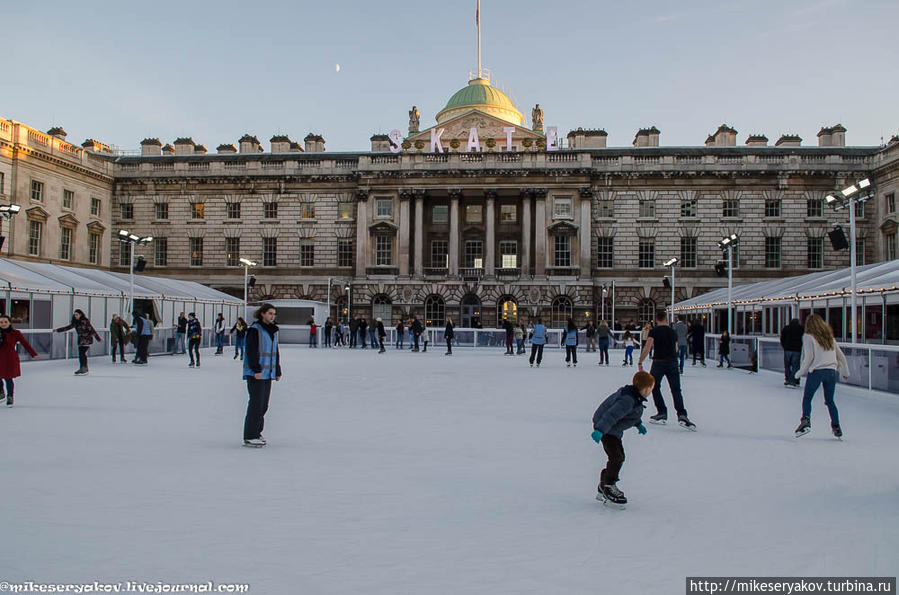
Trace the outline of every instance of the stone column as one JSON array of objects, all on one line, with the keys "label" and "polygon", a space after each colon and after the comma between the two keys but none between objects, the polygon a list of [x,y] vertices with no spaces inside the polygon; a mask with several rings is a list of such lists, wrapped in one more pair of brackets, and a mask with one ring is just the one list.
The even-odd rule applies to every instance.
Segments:
[{"label": "stone column", "polygon": [[591,219],[591,202],[592,192],[586,194],[582,189],[581,194],[580,207],[579,244],[580,248],[579,255],[580,274],[582,278],[589,278],[591,271],[592,240]]},{"label": "stone column", "polygon": [[366,269],[368,261],[369,245],[367,206],[368,195],[367,191],[357,191],[357,206],[356,221],[357,225],[356,236],[356,277],[364,278],[366,275]]},{"label": "stone column", "polygon": [[456,277],[459,273],[459,269],[458,265],[460,248],[459,225],[459,200],[461,196],[461,191],[456,189],[449,192],[450,198],[450,216],[449,251],[449,258],[448,277]]},{"label": "stone column", "polygon": [[495,201],[497,195],[495,191],[485,191],[486,201],[486,216],[485,263],[484,271],[486,277],[491,277],[495,275]]},{"label": "stone column", "polygon": [[529,191],[521,191],[521,210],[522,214],[521,219],[522,232],[521,253],[519,265],[521,268],[522,277],[530,275],[530,259],[531,237],[531,200]]},{"label": "stone column", "polygon": [[546,273],[547,256],[546,241],[547,237],[546,230],[546,191],[538,188],[535,192],[536,201],[535,206],[535,274],[538,277],[545,277]]},{"label": "stone column", "polygon": [[415,232],[414,243],[414,275],[420,279],[423,275],[423,252],[424,228],[423,224],[424,204],[424,192],[418,192],[415,196],[415,223],[414,228]]},{"label": "stone column", "polygon": [[409,276],[409,255],[410,233],[410,209],[411,193],[405,191],[400,193],[400,206],[398,248],[399,275],[404,276]]}]

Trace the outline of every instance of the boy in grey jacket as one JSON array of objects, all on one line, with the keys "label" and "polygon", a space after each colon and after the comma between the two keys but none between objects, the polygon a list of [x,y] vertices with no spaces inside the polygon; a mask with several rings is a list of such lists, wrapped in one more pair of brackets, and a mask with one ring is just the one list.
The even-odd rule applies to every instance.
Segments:
[{"label": "boy in grey jacket", "polygon": [[624,430],[635,427],[641,435],[646,434],[646,429],[641,420],[647,398],[652,392],[655,382],[651,374],[641,371],[635,374],[631,384],[620,388],[600,404],[593,416],[594,430],[591,435],[594,441],[602,445],[608,457],[607,465],[600,474],[600,482],[596,499],[623,509],[628,500],[616,485],[625,457],[622,440]]}]

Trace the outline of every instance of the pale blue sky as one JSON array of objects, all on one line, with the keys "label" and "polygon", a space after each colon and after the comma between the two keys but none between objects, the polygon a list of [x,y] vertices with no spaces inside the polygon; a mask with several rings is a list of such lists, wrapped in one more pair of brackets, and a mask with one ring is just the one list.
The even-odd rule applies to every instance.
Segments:
[{"label": "pale blue sky", "polygon": [[[277,132],[301,140],[310,130],[325,136],[328,150],[367,150],[371,133],[406,129],[410,105],[418,105],[426,127],[476,66],[475,1],[333,0],[325,2],[207,1],[9,2],[4,8],[1,115],[45,130],[54,124],[63,125],[77,144],[87,137],[135,150],[140,140],[150,135],[171,143],[178,136],[191,136],[213,151],[217,144],[235,142],[245,131],[258,136],[268,150],[268,139]],[[546,125],[557,125],[562,135],[579,126],[607,129],[610,146],[630,146],[637,128],[655,125],[661,130],[661,145],[699,145],[723,122],[739,130],[738,145],[751,133],[765,133],[773,143],[782,133],[797,133],[814,146],[819,127],[839,122],[848,128],[847,144],[875,145],[899,132],[899,0],[771,0],[670,2],[482,0],[483,56],[496,84],[508,90],[527,119],[535,102],[544,108]]]}]

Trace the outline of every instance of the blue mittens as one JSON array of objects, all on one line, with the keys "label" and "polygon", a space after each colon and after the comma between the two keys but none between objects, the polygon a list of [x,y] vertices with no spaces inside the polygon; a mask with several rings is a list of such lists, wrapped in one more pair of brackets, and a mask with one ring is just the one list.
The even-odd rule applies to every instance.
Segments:
[{"label": "blue mittens", "polygon": [[646,427],[641,423],[636,426],[636,427],[640,435],[644,435],[648,432],[647,431]]},{"label": "blue mittens", "polygon": [[597,443],[601,443],[601,438],[602,440],[603,433],[597,430],[594,430],[591,435],[592,439]]}]

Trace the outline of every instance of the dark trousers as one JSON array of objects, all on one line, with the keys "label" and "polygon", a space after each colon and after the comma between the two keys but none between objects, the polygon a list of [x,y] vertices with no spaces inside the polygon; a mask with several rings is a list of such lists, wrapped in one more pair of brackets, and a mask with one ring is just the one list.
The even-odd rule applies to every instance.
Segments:
[{"label": "dark trousers", "polygon": [[507,333],[505,342],[506,348],[506,352],[510,354],[513,353],[513,335]]},{"label": "dark trousers", "polygon": [[419,351],[419,344],[420,334],[415,333],[413,336],[413,349],[417,351],[418,349]]},{"label": "dark trousers", "polygon": [[264,422],[264,416],[268,408],[271,390],[271,380],[259,380],[251,378],[246,378],[249,398],[245,420],[244,431],[244,440],[259,438],[262,434]]},{"label": "dark trousers", "polygon": [[351,348],[355,348],[357,343],[357,332],[358,331],[354,330],[349,332],[350,337],[349,346]]},{"label": "dark trousers", "polygon": [[329,329],[325,331],[324,338],[324,347],[331,347],[331,330]]},{"label": "dark trousers", "polygon": [[190,362],[198,364],[200,363],[200,358],[199,347],[201,342],[201,338],[192,338],[189,340],[188,351],[190,358]]},{"label": "dark trousers", "polygon": [[655,385],[653,389],[653,398],[658,414],[667,414],[667,408],[663,399],[661,391],[661,379],[666,378],[670,389],[675,409],[679,416],[686,416],[687,412],[684,406],[680,382],[680,375],[677,360],[673,359],[670,360],[657,360],[653,362],[650,373],[655,380]]},{"label": "dark trousers", "polygon": [[683,373],[684,365],[687,353],[687,345],[678,345],[678,364],[680,372]]},{"label": "dark trousers", "polygon": [[801,352],[795,351],[784,351],[785,381],[791,384],[799,384],[799,382],[795,375],[800,366]]},{"label": "dark trousers", "polygon": [[447,349],[447,353],[452,353],[452,339],[450,338],[446,338]]},{"label": "dark trousers", "polygon": [[[14,380],[11,378],[3,379],[5,384],[5,394],[10,396],[14,396]],[[0,394],[3,394],[3,387],[4,386],[0,385]]]},{"label": "dark trousers", "polygon": [[85,370],[88,369],[88,359],[87,354],[90,347],[86,345],[82,346],[78,345],[78,353],[80,368]]},{"label": "dark trousers", "polygon": [[317,333],[310,333],[309,338],[309,347],[312,348],[317,347],[317,343],[316,339],[317,337]]},{"label": "dark trousers", "polygon": [[600,338],[598,341],[600,356],[599,363],[602,364],[602,363],[609,364],[609,342],[610,342],[608,338]]},{"label": "dark trousers", "polygon": [[566,363],[572,360],[574,364],[577,364],[577,346],[566,346],[566,360],[565,358]]},{"label": "dark trousers", "polygon": [[529,364],[534,364],[536,359],[536,363],[539,365],[542,361],[543,354],[544,344],[537,344],[531,343],[531,353],[529,359]]},{"label": "dark trousers", "polygon": [[117,347],[120,352],[120,359],[125,362],[125,346],[124,341],[120,340],[111,340],[111,349],[112,361],[115,362],[116,360],[116,353]]},{"label": "dark trousers", "polygon": [[600,486],[605,485],[614,485],[619,479],[619,474],[625,460],[625,455],[621,438],[607,434],[604,434],[601,439],[601,443],[608,457],[606,467],[601,471],[600,478]]},{"label": "dark trousers", "polygon": [[704,359],[705,355],[704,350],[704,344],[698,346],[694,345],[692,352],[692,362],[694,365],[699,357],[700,363],[704,363]]},{"label": "dark trousers", "polygon": [[148,352],[149,344],[151,337],[148,335],[140,335],[138,339],[137,352],[137,361],[144,362],[148,362]]}]

